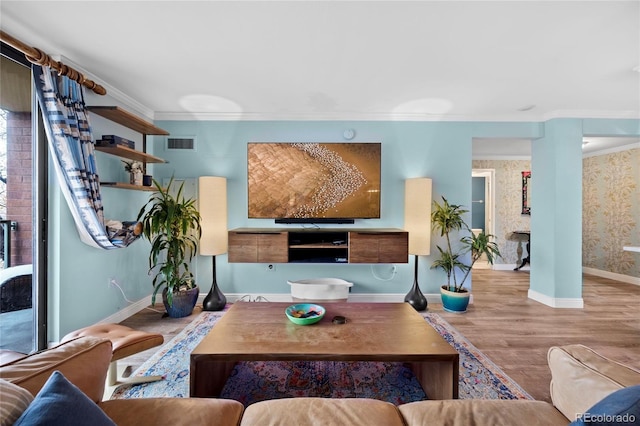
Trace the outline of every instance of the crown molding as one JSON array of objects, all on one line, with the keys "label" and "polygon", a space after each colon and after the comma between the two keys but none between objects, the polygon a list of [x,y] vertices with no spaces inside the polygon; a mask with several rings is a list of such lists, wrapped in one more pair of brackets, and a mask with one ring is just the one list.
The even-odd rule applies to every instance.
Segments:
[{"label": "crown molding", "polygon": [[[55,59],[60,61],[74,68],[89,78],[95,81],[106,89],[107,93],[105,96],[95,95],[98,102],[95,104],[106,105],[113,105],[112,99],[125,108],[142,116],[148,120],[154,121],[154,111],[150,108],[134,99],[115,87],[107,83],[98,76],[85,69],[71,60],[61,55],[57,55],[57,58],[52,55],[51,56]],[[98,101],[105,98],[106,95],[110,101],[100,102]]]},{"label": "crown molding", "polygon": [[583,154],[583,158],[587,158],[597,156],[616,153],[633,149],[640,149],[640,142],[637,142],[629,144],[620,146],[612,148],[595,151]]},{"label": "crown molding", "polygon": [[618,119],[640,119],[640,111],[599,111],[559,110],[540,115],[526,114],[521,113],[510,115],[483,116],[467,115],[433,115],[421,113],[393,113],[357,112],[291,113],[237,112],[156,112],[153,117],[157,120],[174,121],[397,121],[420,122],[542,122],[558,118],[595,118]]},{"label": "crown molding", "polygon": [[600,119],[640,119],[640,111],[622,110],[624,111],[607,111],[577,110],[556,110],[542,115],[540,121],[546,121],[559,118]]},{"label": "crown molding", "polygon": [[472,161],[478,160],[479,161],[505,161],[520,160],[531,161],[531,155],[479,155],[477,156],[472,156]]}]

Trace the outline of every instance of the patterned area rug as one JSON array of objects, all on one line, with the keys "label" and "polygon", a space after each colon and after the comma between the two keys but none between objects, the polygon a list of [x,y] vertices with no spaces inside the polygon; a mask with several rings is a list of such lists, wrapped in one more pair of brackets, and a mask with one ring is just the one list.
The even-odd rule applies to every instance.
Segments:
[{"label": "patterned area rug", "polygon": [[[401,363],[375,362],[334,362],[330,361],[296,362],[243,362],[236,365],[223,389],[221,397],[238,400],[246,406],[261,400],[304,396],[373,398],[388,401],[397,405],[428,398],[411,371]],[[163,397],[189,397],[189,354],[222,316],[225,312],[203,312],[172,340],[165,345],[140,367],[133,375],[166,375],[166,380],[134,386],[122,386],[114,392],[112,399]],[[449,342],[460,354],[459,398],[464,399],[533,399],[528,394],[476,348],[451,325],[435,313],[424,313],[425,320]]]}]

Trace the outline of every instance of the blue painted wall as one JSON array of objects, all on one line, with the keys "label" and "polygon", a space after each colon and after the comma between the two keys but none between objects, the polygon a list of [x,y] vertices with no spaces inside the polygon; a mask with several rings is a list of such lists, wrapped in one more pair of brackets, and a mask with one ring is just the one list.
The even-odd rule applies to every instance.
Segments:
[{"label": "blue painted wall", "polygon": [[[444,195],[453,203],[471,206],[471,158],[473,137],[515,137],[537,139],[544,137],[545,123],[449,122],[333,122],[319,121],[299,122],[277,121],[268,122],[168,121],[156,123],[174,136],[196,136],[197,152],[165,152],[164,137],[149,137],[148,151],[169,160],[168,164],[152,165],[150,169],[157,180],[167,177],[195,178],[202,175],[226,176],[228,180],[228,227],[275,227],[274,221],[247,219],[246,182],[246,142],[292,141],[329,142],[343,141],[343,131],[348,128],[356,129],[355,142],[382,142],[382,219],[357,221],[357,227],[403,227],[404,178],[423,176],[433,178],[434,199]],[[151,279],[147,274],[148,241],[139,241],[125,250],[107,251],[90,248],[80,242],[70,213],[56,186],[58,181],[51,175],[49,231],[50,340],[56,340],[69,331],[94,323],[114,314],[128,305],[119,289],[109,285],[110,278],[117,278],[128,300],[137,301],[151,294]],[[395,275],[389,265],[277,265],[275,271],[267,272],[265,264],[229,264],[225,254],[217,257],[219,285],[227,293],[289,293],[288,280],[319,277],[339,277],[355,282],[354,293],[382,293],[405,294],[413,282],[413,263],[398,264]],[[573,229],[579,222],[579,201],[572,195],[581,191],[578,169],[571,171],[567,180],[561,167],[551,165],[557,161],[552,153],[543,155],[533,165],[538,181],[542,182],[538,168],[552,167],[554,181],[544,188],[554,202],[545,213],[541,205],[544,199],[534,187],[532,195],[541,214],[532,216],[532,232],[541,238],[557,227],[566,225],[560,218],[568,210],[570,225],[566,243],[554,239],[555,254],[561,254],[564,246],[579,247],[580,232]],[[536,290],[551,297],[579,297],[574,278],[579,268],[579,249],[552,267],[550,275],[532,273],[538,283]],[[133,191],[104,189],[105,217],[132,220],[148,197],[148,193]],[[640,120],[574,120],[571,132],[581,125],[585,135],[640,135]],[[424,293],[436,293],[445,278],[441,271],[430,270],[433,255],[419,258],[419,281]],[[99,166],[103,180],[126,180],[119,158],[99,154]],[[92,119],[94,134],[115,133],[140,142],[141,136],[96,117]],[[202,292],[208,291],[211,281],[211,257],[199,257],[194,266]],[[570,287],[562,288],[561,278],[567,270],[561,268],[572,268]],[[561,204],[566,193],[572,200],[567,210]],[[574,146],[566,155],[571,159],[579,155]],[[432,237],[432,254],[439,241]],[[534,255],[533,259],[539,266],[545,262]],[[558,143],[552,136],[549,144]]]},{"label": "blue painted wall", "polygon": [[[356,225],[337,225],[345,227],[383,227],[402,228],[404,217],[404,180],[409,177],[431,176],[434,183],[434,198],[444,193],[452,202],[469,205],[471,194],[471,126],[461,123],[363,122],[227,122],[157,122],[173,136],[195,136],[197,140],[197,152],[166,152],[162,142],[153,144],[153,154],[169,160],[169,164],[154,165],[153,172],[155,178],[170,177],[193,178],[203,175],[225,176],[228,180],[228,227],[275,227],[274,220],[247,219],[247,191],[246,148],[247,142],[303,141],[320,142],[344,141],[342,135],[345,128],[356,129],[355,142],[382,142],[381,219],[356,220]],[[397,264],[397,273],[391,280],[390,267],[363,265],[300,265],[278,264],[274,271],[267,272],[265,264],[229,264],[224,254],[217,257],[218,281],[224,291],[232,293],[289,293],[288,280],[319,277],[338,277],[354,282],[353,293],[406,293],[412,282],[413,268],[408,264]],[[422,261],[419,276],[424,291],[435,293],[443,279],[439,271],[428,270],[430,262]],[[211,280],[210,258],[200,258],[197,265],[198,279],[207,290]]]}]

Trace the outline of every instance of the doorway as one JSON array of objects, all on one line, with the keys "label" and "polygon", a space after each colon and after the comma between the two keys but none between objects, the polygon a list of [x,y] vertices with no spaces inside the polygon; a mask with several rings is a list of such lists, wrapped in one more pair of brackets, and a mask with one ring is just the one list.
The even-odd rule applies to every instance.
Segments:
[{"label": "doorway", "polygon": [[[494,222],[495,212],[495,169],[472,169],[472,191],[471,214],[472,215],[471,224],[472,231],[476,234],[483,232],[487,234],[495,235],[495,226]],[[481,257],[474,265],[474,269],[490,269],[491,267],[487,260]]]}]

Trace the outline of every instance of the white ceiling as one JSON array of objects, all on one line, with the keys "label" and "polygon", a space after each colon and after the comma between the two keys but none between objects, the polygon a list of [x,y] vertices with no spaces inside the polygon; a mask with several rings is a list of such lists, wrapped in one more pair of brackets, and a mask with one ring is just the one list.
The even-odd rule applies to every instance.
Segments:
[{"label": "white ceiling", "polygon": [[0,1],[0,26],[5,32],[48,53],[63,56],[106,85],[124,93],[152,112],[155,119],[231,119],[442,120],[503,120],[532,121],[571,116],[617,118],[640,118],[640,73],[633,70],[640,65],[640,3],[636,1],[286,1]]}]

